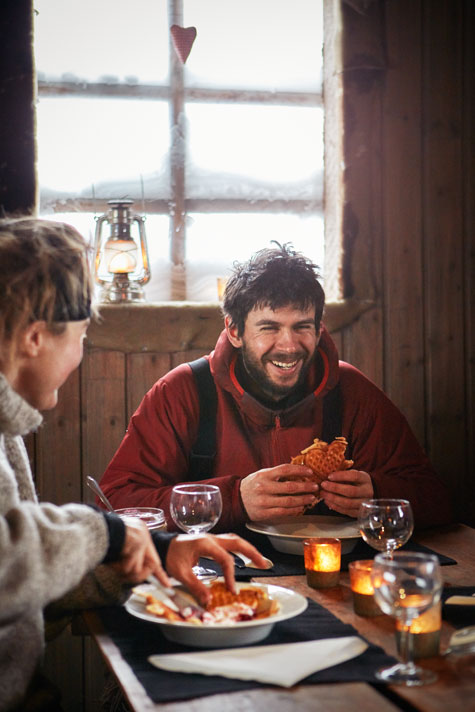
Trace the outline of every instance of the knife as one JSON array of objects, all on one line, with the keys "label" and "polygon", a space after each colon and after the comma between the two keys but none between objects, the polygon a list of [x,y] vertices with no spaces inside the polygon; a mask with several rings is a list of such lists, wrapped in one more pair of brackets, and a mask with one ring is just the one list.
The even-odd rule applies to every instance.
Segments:
[{"label": "knife", "polygon": [[[154,585],[161,594],[167,598],[185,619],[194,616],[201,619],[206,610],[194,599],[190,593],[182,591],[175,587],[168,588],[162,585],[154,575],[150,575],[146,581]],[[163,603],[167,603],[166,599]]]}]

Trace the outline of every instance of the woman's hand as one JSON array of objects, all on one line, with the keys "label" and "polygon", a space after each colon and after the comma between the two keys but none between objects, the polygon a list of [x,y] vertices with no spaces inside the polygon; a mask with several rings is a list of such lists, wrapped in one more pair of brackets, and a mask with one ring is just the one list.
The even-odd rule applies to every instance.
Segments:
[{"label": "woman's hand", "polygon": [[170,586],[170,581],[164,570],[160,559],[148,530],[144,523],[138,520],[128,519],[125,523],[125,540],[119,560],[110,564],[127,583],[139,583],[154,574],[164,586]]},{"label": "woman's hand", "polygon": [[251,558],[255,565],[260,568],[266,568],[266,561],[253,545],[236,535],[232,534],[213,535],[209,534],[194,535],[179,535],[170,542],[166,560],[166,568],[169,575],[174,577],[183,583],[196,599],[205,604],[209,597],[208,589],[193,573],[192,568],[198,561],[201,556],[211,558],[221,565],[226,583],[229,589],[235,593],[234,558],[229,552],[241,553]]}]

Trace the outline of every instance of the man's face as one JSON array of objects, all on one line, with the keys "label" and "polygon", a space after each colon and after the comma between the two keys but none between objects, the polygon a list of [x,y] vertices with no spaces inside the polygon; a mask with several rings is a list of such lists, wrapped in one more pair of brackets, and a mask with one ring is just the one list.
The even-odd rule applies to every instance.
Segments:
[{"label": "man's face", "polygon": [[252,382],[254,395],[260,394],[277,401],[287,396],[303,382],[313,358],[320,338],[320,331],[315,328],[315,306],[302,311],[290,305],[273,311],[270,307],[256,308],[249,313],[246,320],[243,334],[238,336],[236,327],[226,324],[229,339],[234,346],[241,349],[243,364]]}]

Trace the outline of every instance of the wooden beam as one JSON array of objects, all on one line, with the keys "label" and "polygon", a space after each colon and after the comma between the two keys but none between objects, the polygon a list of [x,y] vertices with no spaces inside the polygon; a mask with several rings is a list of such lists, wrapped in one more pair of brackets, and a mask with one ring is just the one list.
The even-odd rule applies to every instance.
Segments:
[{"label": "wooden beam", "polygon": [[37,196],[35,162],[35,118],[34,114],[35,98],[32,38],[32,0],[3,0],[1,10],[0,33],[0,103],[2,114],[0,125],[0,216],[7,214],[31,214],[36,210]]}]

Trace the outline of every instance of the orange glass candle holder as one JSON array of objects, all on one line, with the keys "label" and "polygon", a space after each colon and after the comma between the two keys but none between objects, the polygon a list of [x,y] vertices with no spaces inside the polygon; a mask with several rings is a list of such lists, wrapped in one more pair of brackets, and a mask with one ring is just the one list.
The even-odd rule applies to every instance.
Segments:
[{"label": "orange glass candle holder", "polygon": [[[413,647],[413,654],[415,659],[420,658],[433,657],[439,654],[442,619],[442,604],[439,602],[412,621],[409,631],[412,635]],[[402,625],[400,621],[396,621],[396,638],[398,650],[400,650],[401,635]]]},{"label": "orange glass candle holder", "polygon": [[382,611],[376,602],[374,596],[374,589],[371,580],[371,572],[373,564],[373,559],[353,561],[349,563],[350,584],[352,592],[354,612],[358,615],[365,617],[371,617],[381,615]]},{"label": "orange glass candle holder", "polygon": [[303,541],[305,566],[307,581],[308,585],[314,588],[328,588],[338,585],[341,563],[341,541],[337,538],[311,538]]}]

